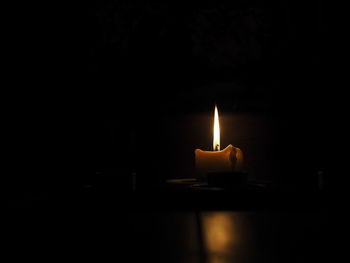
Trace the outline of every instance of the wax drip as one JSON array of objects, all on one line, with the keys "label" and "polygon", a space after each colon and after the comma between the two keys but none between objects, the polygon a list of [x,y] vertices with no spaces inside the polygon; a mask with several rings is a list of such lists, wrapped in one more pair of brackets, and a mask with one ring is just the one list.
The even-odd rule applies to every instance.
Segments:
[{"label": "wax drip", "polygon": [[237,162],[237,151],[236,146],[235,148],[233,145],[232,150],[230,153],[230,157],[232,164],[232,169],[234,170],[236,166]]}]

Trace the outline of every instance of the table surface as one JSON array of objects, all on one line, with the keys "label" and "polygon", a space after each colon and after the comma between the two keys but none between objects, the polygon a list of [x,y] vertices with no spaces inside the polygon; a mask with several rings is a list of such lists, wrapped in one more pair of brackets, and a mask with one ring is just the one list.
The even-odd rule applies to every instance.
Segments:
[{"label": "table surface", "polygon": [[[84,186],[78,191],[71,192],[39,193],[27,192],[22,199],[13,200],[9,203],[11,212],[7,213],[9,220],[7,224],[8,236],[6,245],[10,250],[14,250],[13,257],[20,251],[29,259],[47,258],[46,253],[55,258],[80,260],[91,259],[98,261],[111,260],[121,262],[210,262],[217,263],[242,262],[333,262],[336,246],[333,228],[329,221],[330,216],[329,207],[323,196],[318,194],[299,195],[299,199],[293,194],[282,194],[269,191],[255,191],[241,192],[216,189],[204,190],[166,187],[152,192],[145,191],[121,192]],[[189,186],[194,182],[188,181]]]},{"label": "table surface", "polygon": [[9,233],[5,247],[14,250],[12,258],[25,254],[27,259],[33,259],[46,258],[84,260],[127,262],[267,262],[333,262],[335,241],[332,231],[328,223],[328,215],[325,211],[303,212],[220,211],[124,211],[112,206],[109,211],[91,211],[67,213],[60,210],[55,212],[37,214],[27,213],[12,221],[8,226]]}]

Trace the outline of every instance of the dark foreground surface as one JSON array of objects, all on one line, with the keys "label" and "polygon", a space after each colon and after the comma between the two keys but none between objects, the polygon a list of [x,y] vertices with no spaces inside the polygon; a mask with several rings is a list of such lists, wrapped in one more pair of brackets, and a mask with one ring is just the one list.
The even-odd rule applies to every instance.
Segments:
[{"label": "dark foreground surface", "polygon": [[331,202],[328,193],[312,192],[300,194],[279,192],[254,188],[243,191],[233,191],[221,189],[190,189],[167,185],[162,188],[149,190],[121,191],[110,186],[87,186],[74,189],[55,189],[51,191],[25,191],[20,195],[12,195],[8,200],[5,216],[5,247],[14,261],[19,257],[29,260],[42,260],[48,262],[55,260],[75,261],[92,260],[96,262],[211,262],[215,263],[234,262],[331,262],[336,259],[339,240],[336,225],[331,223],[331,219],[340,216],[334,211],[330,212]]}]

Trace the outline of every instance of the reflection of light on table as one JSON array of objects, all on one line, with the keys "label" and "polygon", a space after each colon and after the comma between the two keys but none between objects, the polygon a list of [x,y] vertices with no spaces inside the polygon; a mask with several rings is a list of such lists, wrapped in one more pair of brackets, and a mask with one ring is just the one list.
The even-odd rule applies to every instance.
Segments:
[{"label": "reflection of light on table", "polygon": [[234,214],[225,212],[208,212],[203,214],[202,221],[203,219],[203,227],[205,247],[208,255],[209,262],[218,263],[227,262],[227,258],[232,257],[232,253],[236,253],[232,249],[238,241],[237,238],[237,232],[234,223]]}]

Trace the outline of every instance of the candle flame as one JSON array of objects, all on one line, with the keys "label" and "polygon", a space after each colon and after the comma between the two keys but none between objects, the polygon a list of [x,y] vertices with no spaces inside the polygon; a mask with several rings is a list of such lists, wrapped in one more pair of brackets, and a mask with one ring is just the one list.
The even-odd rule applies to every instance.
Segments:
[{"label": "candle flame", "polygon": [[220,133],[219,116],[217,107],[215,104],[214,115],[214,128],[213,145],[213,150],[216,151],[220,151]]}]

